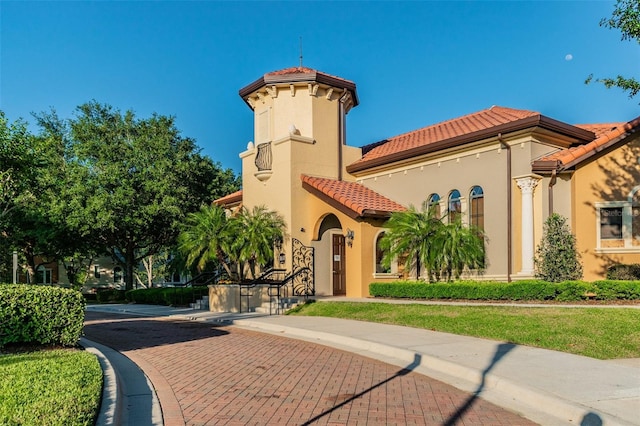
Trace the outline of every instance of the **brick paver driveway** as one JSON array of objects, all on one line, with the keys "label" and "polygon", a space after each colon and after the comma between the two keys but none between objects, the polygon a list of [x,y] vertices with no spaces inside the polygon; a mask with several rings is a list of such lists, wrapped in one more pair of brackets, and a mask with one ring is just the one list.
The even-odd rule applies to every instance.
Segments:
[{"label": "brick paver driveway", "polygon": [[404,369],[350,353],[312,343],[230,327],[217,327],[211,324],[159,318],[143,318],[88,311],[84,329],[87,338],[113,348],[128,356],[142,368],[153,383],[162,406],[166,425],[180,424],[195,425],[299,425],[303,424],[334,425],[402,425],[409,424],[440,425],[528,425],[533,423],[513,413],[438,381]]}]

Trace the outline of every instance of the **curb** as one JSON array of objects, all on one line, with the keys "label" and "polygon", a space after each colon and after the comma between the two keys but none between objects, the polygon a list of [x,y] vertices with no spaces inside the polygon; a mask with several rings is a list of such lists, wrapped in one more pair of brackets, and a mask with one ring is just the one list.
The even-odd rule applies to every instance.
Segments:
[{"label": "curb", "polygon": [[143,370],[134,361],[118,351],[85,338],[81,337],[78,343],[88,351],[96,355],[103,370],[103,385],[100,409],[96,421],[96,426],[119,425],[152,426],[164,426],[162,409],[153,385]]},{"label": "curb", "polygon": [[356,338],[343,336],[317,331],[311,331],[288,326],[271,324],[246,319],[232,321],[234,326],[322,344],[339,349],[346,350],[371,358],[409,369],[413,371],[439,380],[471,393],[497,405],[511,409],[532,420],[547,425],[573,425],[580,424],[633,426],[634,424],[607,413],[596,412],[590,407],[516,383],[502,377],[414,351]]},{"label": "curb", "polygon": [[103,372],[103,381],[100,407],[96,421],[96,426],[104,426],[116,424],[116,419],[120,418],[121,414],[121,407],[119,403],[118,393],[119,391],[116,374],[112,365],[105,353],[111,349],[98,344],[81,336],[79,343],[86,351],[92,353],[97,357]]}]

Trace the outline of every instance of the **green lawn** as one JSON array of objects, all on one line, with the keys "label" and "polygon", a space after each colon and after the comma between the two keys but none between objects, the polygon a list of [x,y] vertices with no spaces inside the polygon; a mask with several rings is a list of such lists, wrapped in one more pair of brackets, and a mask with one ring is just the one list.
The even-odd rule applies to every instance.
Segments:
[{"label": "green lawn", "polygon": [[102,381],[102,370],[96,357],[88,352],[70,349],[46,350],[15,354],[0,354],[0,425],[93,425],[100,404]]},{"label": "green lawn", "polygon": [[640,309],[626,308],[585,308],[485,306],[468,306],[335,302],[319,302],[304,305],[292,315],[320,316],[333,317],[400,325],[450,333],[480,337],[555,350],[602,359],[627,358],[640,358]]}]

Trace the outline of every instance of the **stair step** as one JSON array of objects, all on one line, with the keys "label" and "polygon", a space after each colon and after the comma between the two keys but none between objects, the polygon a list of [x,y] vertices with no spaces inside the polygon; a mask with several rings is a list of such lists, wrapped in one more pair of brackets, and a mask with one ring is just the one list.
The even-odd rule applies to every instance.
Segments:
[{"label": "stair step", "polygon": [[202,298],[195,301],[197,302],[191,303],[189,305],[191,309],[202,310],[209,310],[209,296],[205,296]]}]

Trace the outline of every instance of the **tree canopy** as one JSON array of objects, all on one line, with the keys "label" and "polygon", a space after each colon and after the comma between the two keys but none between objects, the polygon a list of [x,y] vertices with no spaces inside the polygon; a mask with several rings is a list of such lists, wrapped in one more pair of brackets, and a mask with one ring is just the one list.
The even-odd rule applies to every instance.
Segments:
[{"label": "tree canopy", "polygon": [[[32,141],[33,147],[14,149],[13,158],[21,158],[32,152],[44,153],[38,159],[45,164],[31,180],[31,191],[22,191],[34,200],[20,215],[21,224],[14,218],[14,229],[27,232],[20,239],[16,232],[12,241],[24,251],[27,246],[36,247],[27,257],[36,255],[64,262],[71,280],[81,274],[95,256],[109,254],[125,267],[126,288],[133,288],[134,274],[141,260],[165,252],[176,245],[179,226],[186,216],[216,198],[236,190],[240,181],[231,170],[225,169],[201,153],[194,140],[181,135],[172,117],[155,114],[147,118],[138,118],[133,111],[122,112],[110,106],[93,101],[79,106],[74,117],[67,120],[60,119],[54,111],[34,115],[41,130],[40,135],[20,137],[27,130],[20,122],[15,125],[15,130],[0,122],[0,131],[11,139]],[[3,191],[0,199],[2,211],[16,210],[7,200],[7,191]],[[34,168],[25,167],[32,174]],[[3,177],[7,171],[2,167]]]},{"label": "tree canopy", "polygon": [[[622,40],[630,41],[640,43],[640,0],[617,0],[611,17],[602,19],[599,25],[607,28],[620,30]],[[633,77],[626,77],[619,75],[612,78],[597,78],[596,81],[602,83],[608,88],[617,87],[628,93],[630,98],[635,97],[640,91],[640,81]],[[593,80],[593,75],[590,75],[585,82],[588,84]]]},{"label": "tree canopy", "polygon": [[194,265],[200,270],[204,270],[212,262],[222,266],[230,278],[244,280],[247,271],[253,279],[259,269],[265,267],[273,260],[275,243],[283,241],[286,227],[285,222],[281,215],[262,206],[256,206],[250,209],[243,207],[233,216],[228,217],[222,208],[215,205],[201,207],[199,211],[188,215],[178,239],[180,252],[185,256],[188,267]]},{"label": "tree canopy", "polygon": [[385,267],[390,266],[391,262],[398,259],[405,259],[405,270],[415,270],[417,279],[420,272],[420,267],[424,268],[429,281],[458,279],[464,270],[481,270],[485,268],[484,237],[481,231],[472,227],[464,227],[459,217],[449,223],[443,223],[442,218],[437,217],[437,208],[425,204],[420,212],[412,205],[406,211],[394,212],[386,223],[387,230],[381,240],[380,245],[384,253],[382,261]]},{"label": "tree canopy", "polygon": [[552,282],[559,282],[571,280],[578,280],[582,278],[583,270],[580,260],[580,256],[576,246],[576,239],[566,222],[566,218],[554,212],[545,222],[542,239],[536,250],[535,258],[536,276],[541,279]]}]

